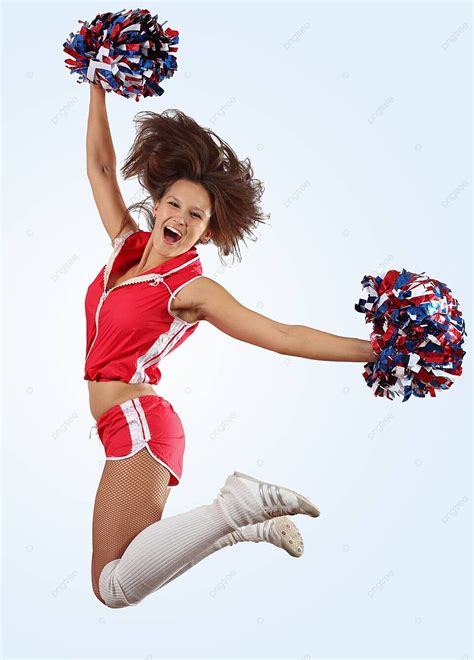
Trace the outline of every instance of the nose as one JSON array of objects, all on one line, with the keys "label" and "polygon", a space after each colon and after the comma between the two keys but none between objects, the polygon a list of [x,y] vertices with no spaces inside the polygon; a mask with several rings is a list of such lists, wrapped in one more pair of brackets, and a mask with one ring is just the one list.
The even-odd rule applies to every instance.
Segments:
[{"label": "nose", "polygon": [[174,219],[177,226],[181,228],[184,228],[185,226],[184,220],[183,220],[180,218],[176,218]]}]

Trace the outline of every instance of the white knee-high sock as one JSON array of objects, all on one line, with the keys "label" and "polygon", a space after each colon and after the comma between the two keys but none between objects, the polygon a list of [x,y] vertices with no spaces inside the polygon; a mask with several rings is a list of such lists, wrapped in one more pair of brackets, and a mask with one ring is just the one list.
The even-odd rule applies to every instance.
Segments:
[{"label": "white knee-high sock", "polygon": [[266,537],[258,535],[258,522],[244,527],[229,533],[213,542],[207,547],[200,554],[195,556],[175,574],[169,577],[161,586],[161,588],[171,582],[210,555],[217,551],[226,547],[230,547],[240,542],[252,542],[256,543],[263,542],[270,542]]},{"label": "white knee-high sock", "polygon": [[268,519],[258,502],[247,488],[235,477],[231,476],[232,482],[232,491],[223,488],[211,504],[199,506],[185,513],[175,515],[153,523],[140,532],[131,542],[120,559],[113,560],[104,566],[99,579],[99,590],[107,606],[117,608],[136,605],[148,595],[162,587],[184,567],[194,561],[216,542],[219,549],[226,546],[220,544],[218,540],[241,527]]}]

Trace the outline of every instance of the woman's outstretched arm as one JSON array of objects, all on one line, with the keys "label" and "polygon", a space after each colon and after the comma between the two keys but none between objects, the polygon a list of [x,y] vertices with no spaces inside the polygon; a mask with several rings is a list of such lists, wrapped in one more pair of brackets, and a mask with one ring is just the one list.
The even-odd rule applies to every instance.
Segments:
[{"label": "woman's outstretched arm", "polygon": [[241,304],[222,286],[210,278],[201,277],[183,289],[182,294],[189,288],[189,306],[194,308],[199,319],[207,321],[223,332],[234,338],[281,354],[317,360],[356,362],[373,362],[376,358],[369,341],[356,338],[339,336],[301,325],[291,325],[280,323],[247,308]]},{"label": "woman's outstretched arm", "polygon": [[287,343],[286,347],[289,352],[285,354],[313,359],[331,361],[362,362],[375,362],[376,356],[369,341],[350,337],[340,336],[315,329],[302,325],[289,325],[287,332]]}]

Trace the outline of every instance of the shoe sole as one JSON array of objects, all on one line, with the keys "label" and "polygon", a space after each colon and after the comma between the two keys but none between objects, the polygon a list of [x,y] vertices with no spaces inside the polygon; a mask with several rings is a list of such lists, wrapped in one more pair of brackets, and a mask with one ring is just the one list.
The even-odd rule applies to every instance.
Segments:
[{"label": "shoe sole", "polygon": [[300,494],[288,488],[267,482],[261,480],[246,474],[234,470],[234,476],[239,477],[253,481],[258,483],[267,484],[273,486],[277,488],[286,490],[290,492],[296,496],[298,503],[300,507],[303,511],[301,512],[313,517],[318,517],[320,513],[319,509],[307,498]]},{"label": "shoe sole", "polygon": [[[283,517],[273,518],[274,526],[280,537],[283,548],[292,556],[297,558],[302,556],[304,552],[304,542],[299,530],[293,522],[289,518]],[[301,547],[301,552],[298,552],[298,547]]]}]

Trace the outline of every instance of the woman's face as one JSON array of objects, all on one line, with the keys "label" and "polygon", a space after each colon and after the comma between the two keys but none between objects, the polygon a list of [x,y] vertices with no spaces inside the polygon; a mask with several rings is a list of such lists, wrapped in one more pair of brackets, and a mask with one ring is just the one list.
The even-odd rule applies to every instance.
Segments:
[{"label": "woman's face", "polygon": [[[207,243],[212,233],[207,229],[212,212],[211,205],[211,199],[206,189],[200,184],[181,179],[170,186],[160,201],[155,203],[155,223],[153,231],[154,239],[154,247],[170,258],[186,252],[200,239]],[[179,232],[180,236],[173,231]]]}]

